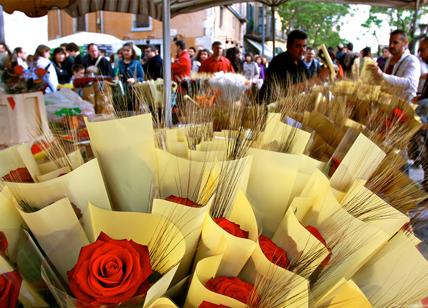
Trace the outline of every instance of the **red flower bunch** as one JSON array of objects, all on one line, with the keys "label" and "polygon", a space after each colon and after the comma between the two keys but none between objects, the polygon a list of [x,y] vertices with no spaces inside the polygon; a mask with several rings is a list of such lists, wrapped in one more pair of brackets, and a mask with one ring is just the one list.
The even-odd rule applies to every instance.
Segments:
[{"label": "red flower bunch", "polygon": [[198,204],[194,203],[194,202],[187,198],[184,198],[173,195],[169,195],[165,200],[176,203],[191,207],[198,207]]},{"label": "red flower bunch", "polygon": [[236,277],[227,277],[221,276],[219,277],[213,278],[207,281],[205,285],[206,288],[213,292],[233,298],[243,303],[248,303],[251,295],[254,289],[253,285],[240,279]]},{"label": "red flower bunch", "polygon": [[42,68],[37,68],[35,71],[36,76],[39,78],[43,78],[46,74],[46,70]]},{"label": "red flower bunch", "polygon": [[391,115],[394,118],[392,119],[398,120],[399,123],[405,123],[407,120],[407,116],[405,112],[401,109],[397,107],[392,110]]},{"label": "red flower bunch", "polygon": [[305,228],[322,243],[327,249],[330,253],[328,255],[322,262],[320,265],[325,267],[326,266],[327,266],[330,261],[332,253],[330,248],[327,246],[327,242],[316,227],[309,225],[305,227]]},{"label": "red flower bunch", "polygon": [[230,308],[229,306],[221,305],[221,304],[219,305],[211,303],[211,302],[204,301],[197,307],[200,308]]},{"label": "red flower bunch", "polygon": [[96,306],[122,303],[136,296],[144,296],[147,292],[150,286],[148,280],[152,273],[148,248],[130,240],[116,240],[112,239],[102,232],[96,241],[82,248],[77,263],[72,270],[67,272],[70,290],[77,299],[92,306]]},{"label": "red flower bunch", "polygon": [[23,167],[24,168],[19,168],[15,170],[13,170],[6,175],[2,177],[3,180],[7,182],[13,182],[28,183],[32,183],[34,182],[27,168]]},{"label": "red flower bunch", "polygon": [[223,229],[229,233],[235,236],[242,238],[248,239],[249,233],[250,232],[241,229],[239,224],[237,224],[225,218],[219,217],[221,218],[214,218],[213,220]]},{"label": "red flower bunch", "polygon": [[16,271],[8,272],[0,275],[0,307],[16,307],[17,305],[19,295],[22,281],[20,274]]},{"label": "red flower bunch", "polygon": [[16,65],[14,68],[14,72],[15,74],[21,76],[19,75],[23,75],[25,71],[24,67],[20,66],[21,65]]},{"label": "red flower bunch", "polygon": [[273,263],[283,268],[287,268],[288,267],[290,263],[287,257],[285,250],[275,244],[272,240],[267,237],[263,235],[262,234],[259,238],[259,244],[262,251],[268,260],[269,260]]},{"label": "red flower bunch", "polygon": [[0,232],[0,255],[5,255],[8,247],[8,241],[4,233],[2,232]]}]

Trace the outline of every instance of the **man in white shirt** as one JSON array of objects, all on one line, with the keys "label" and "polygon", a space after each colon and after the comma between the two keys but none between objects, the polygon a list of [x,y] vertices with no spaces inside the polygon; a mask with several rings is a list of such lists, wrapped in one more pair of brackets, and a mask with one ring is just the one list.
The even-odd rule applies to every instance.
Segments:
[{"label": "man in white shirt", "polygon": [[421,72],[419,59],[415,56],[410,54],[408,48],[408,40],[406,35],[403,30],[395,30],[390,35],[389,46],[389,50],[392,56],[387,61],[383,72],[374,64],[369,66],[375,77],[384,81],[392,87],[398,88],[397,89],[396,93],[400,93],[401,98],[409,102],[416,96]]}]

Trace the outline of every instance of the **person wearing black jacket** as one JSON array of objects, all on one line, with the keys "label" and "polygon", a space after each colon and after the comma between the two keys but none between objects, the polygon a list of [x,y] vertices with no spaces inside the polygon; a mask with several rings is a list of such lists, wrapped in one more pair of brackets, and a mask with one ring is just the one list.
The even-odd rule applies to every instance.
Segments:
[{"label": "person wearing black jacket", "polygon": [[100,55],[98,48],[96,44],[91,43],[87,47],[88,54],[82,58],[82,64],[86,70],[96,74],[97,75],[107,76],[114,77],[112,67],[109,61],[105,58]]},{"label": "person wearing black jacket", "polygon": [[66,84],[70,82],[71,78],[69,71],[66,66],[66,55],[64,51],[61,47],[57,47],[59,48],[54,49],[52,56],[52,62],[57,74],[59,84]]},{"label": "person wearing black jacket", "polygon": [[161,58],[157,53],[157,49],[155,46],[151,45],[146,47],[145,51],[145,56],[147,59],[147,61],[144,65],[145,75],[146,73],[146,79],[151,80],[149,79],[155,80],[159,78],[163,78],[163,62]]}]

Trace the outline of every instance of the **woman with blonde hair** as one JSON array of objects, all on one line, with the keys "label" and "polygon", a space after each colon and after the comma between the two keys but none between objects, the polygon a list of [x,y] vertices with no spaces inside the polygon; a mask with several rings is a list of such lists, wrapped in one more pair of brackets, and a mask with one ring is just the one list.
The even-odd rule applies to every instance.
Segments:
[{"label": "woman with blonde hair", "polygon": [[45,45],[39,45],[35,52],[35,63],[36,69],[43,69],[46,73],[43,78],[47,85],[47,88],[45,89],[45,93],[51,93],[57,90],[58,83],[58,79],[55,68],[50,59],[50,48]]}]

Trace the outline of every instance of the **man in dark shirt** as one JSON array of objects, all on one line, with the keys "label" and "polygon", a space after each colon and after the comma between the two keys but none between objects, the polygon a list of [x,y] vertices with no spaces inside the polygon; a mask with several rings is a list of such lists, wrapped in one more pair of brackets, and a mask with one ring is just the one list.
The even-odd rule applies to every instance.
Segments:
[{"label": "man in dark shirt", "polygon": [[147,61],[144,65],[144,69],[148,80],[149,79],[155,80],[159,78],[163,78],[163,62],[161,58],[157,53],[157,48],[154,46],[150,45],[146,47],[145,51],[145,55],[148,60]]},{"label": "man in dark shirt", "polygon": [[329,72],[327,68],[320,69],[317,76],[310,79],[308,71],[303,61],[303,56],[305,52],[307,36],[302,30],[294,30],[287,35],[287,51],[275,56],[269,64],[265,81],[259,93],[259,100],[268,104],[275,101],[279,97],[285,94],[285,92],[290,86],[301,83],[305,81],[320,82],[328,76]]},{"label": "man in dark shirt", "polygon": [[97,45],[96,45],[92,43],[87,46],[87,49],[88,53],[82,60],[82,65],[87,69],[90,67],[96,67],[98,72],[97,71],[97,75],[107,76],[114,77],[112,67],[109,61],[105,58],[100,55]]}]

